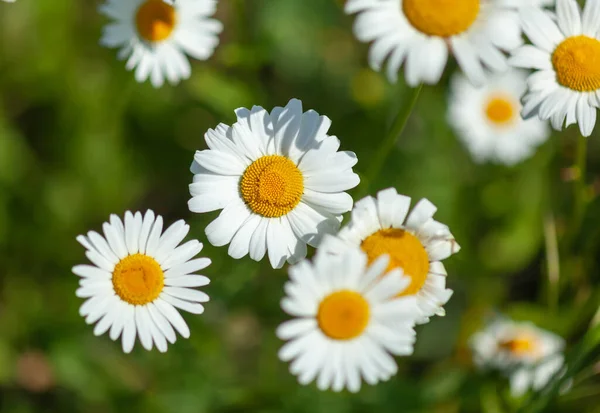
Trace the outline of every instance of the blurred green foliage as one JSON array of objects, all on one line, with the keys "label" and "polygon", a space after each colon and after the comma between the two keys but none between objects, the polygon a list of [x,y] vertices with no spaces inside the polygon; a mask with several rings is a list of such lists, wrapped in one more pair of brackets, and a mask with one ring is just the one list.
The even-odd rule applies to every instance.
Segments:
[{"label": "blurred green foliage", "polygon": [[[543,222],[552,213],[561,239],[570,232],[571,181],[576,128],[555,135],[533,158],[514,168],[474,164],[445,123],[448,75],[456,68],[451,64],[441,85],[425,88],[405,132],[371,190],[392,186],[415,199],[426,196],[439,207],[436,218],[450,226],[463,250],[448,261],[449,283],[456,293],[447,307],[447,316],[420,328],[415,356],[399,360],[400,373],[389,382],[365,388],[357,395],[318,392],[314,386],[300,387],[275,355],[281,344],[273,330],[286,317],[278,307],[287,273],[247,259],[234,261],[221,249],[206,245],[203,253],[215,262],[206,272],[213,282],[207,289],[212,298],[203,317],[184,314],[193,334],[189,340],[179,340],[165,355],[137,348],[128,356],[106,336],[96,337],[77,312],[82,301],[74,296],[78,281],[69,268],[86,260],[74,236],[100,227],[110,214],[152,208],[169,222],[185,217],[192,226],[192,236],[206,243],[203,229],[216,215],[193,216],[187,211],[189,167],[195,150],[204,148],[203,133],[220,122],[233,122],[235,107],[259,105],[269,109],[296,97],[334,122],[330,132],[341,139],[343,149],[358,153],[357,171],[363,174],[406,92],[402,82],[391,86],[384,77],[366,68],[367,47],[352,38],[352,19],[344,15],[339,0],[222,0],[217,15],[225,26],[221,44],[209,62],[193,62],[193,77],[179,86],[155,90],[148,84],[137,84],[111,51],[97,46],[103,19],[96,11],[98,1],[52,0],[19,0],[14,4],[0,3],[0,413],[61,412],[285,413],[398,412],[454,413],[465,412],[499,413],[520,403],[508,396],[505,380],[475,372],[467,346],[468,337],[496,312],[532,321],[565,337],[571,345],[581,338],[599,304],[600,202],[592,198],[581,233],[562,255],[558,305],[549,305]],[[581,385],[552,405],[551,411],[600,413],[600,381],[591,368],[585,369]],[[589,138],[590,199],[600,187],[600,135]]]}]

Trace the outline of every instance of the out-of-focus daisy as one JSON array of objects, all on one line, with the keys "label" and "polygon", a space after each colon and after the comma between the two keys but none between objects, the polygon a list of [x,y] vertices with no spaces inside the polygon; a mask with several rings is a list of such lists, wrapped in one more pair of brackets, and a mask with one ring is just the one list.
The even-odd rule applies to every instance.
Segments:
[{"label": "out-of-focus daisy", "polygon": [[173,344],[176,340],[175,330],[187,339],[190,334],[189,328],[176,308],[200,315],[204,310],[202,303],[209,300],[208,295],[192,288],[209,285],[209,278],[194,273],[207,267],[212,262],[207,258],[194,258],[202,249],[203,245],[195,239],[179,245],[189,231],[189,226],[182,220],[176,222],[163,232],[163,219],[149,210],[145,214],[126,212],[124,222],[115,215],[111,215],[110,221],[103,224],[104,237],[92,230],[86,236],[81,235],[76,238],[86,249],[86,255],[93,265],[79,265],[72,268],[75,274],[82,277],[76,295],[87,300],[80,308],[80,314],[85,317],[88,324],[97,323],[93,334],[100,335],[110,330],[110,338],[115,341],[121,335],[123,350],[128,353],[132,350],[137,335],[144,349],[151,350],[154,344],[161,352],[167,351],[167,341]]},{"label": "out-of-focus daisy", "polygon": [[127,59],[126,70],[135,70],[135,79],[140,83],[149,78],[154,87],[162,86],[165,79],[172,84],[177,84],[180,80],[189,78],[192,69],[186,55],[201,60],[209,59],[219,42],[218,35],[222,29],[222,23],[209,17],[216,11],[217,0],[108,0],[99,10],[114,21],[105,27],[100,42],[104,47],[119,48],[118,59]]},{"label": "out-of-focus daisy", "polygon": [[521,107],[520,98],[525,92],[527,87],[526,83],[527,73],[515,69],[504,74],[491,76],[482,88],[475,88],[463,75],[457,74],[452,80],[449,100],[448,121],[469,150],[476,161],[481,162],[490,160],[510,165],[514,164],[532,155],[539,144],[545,141],[551,133],[548,123],[537,119],[523,120],[520,115]]},{"label": "out-of-focus daisy", "polygon": [[529,90],[524,99],[523,117],[537,115],[544,120],[550,119],[553,127],[560,131],[566,122],[567,126],[578,122],[582,135],[589,136],[592,132],[596,122],[597,110],[600,106],[600,0],[588,0],[582,15],[576,0],[557,0],[556,23],[549,13],[538,8],[527,8],[520,13],[524,30],[533,45],[525,45],[515,51],[510,61],[513,66],[537,69],[528,79]]},{"label": "out-of-focus daisy", "polygon": [[522,44],[521,30],[516,10],[504,4],[506,0],[347,0],[345,9],[347,13],[358,13],[354,28],[355,34],[360,41],[373,42],[369,55],[370,66],[379,72],[387,58],[387,74],[390,81],[395,82],[400,68],[404,62],[406,82],[412,87],[420,83],[434,84],[439,81],[447,62],[449,53],[453,54],[462,70],[472,83],[479,85],[485,81],[484,65],[494,71],[503,71],[507,69],[507,61],[503,51],[510,51]]},{"label": "out-of-focus daisy", "polygon": [[428,322],[432,315],[445,315],[444,307],[454,291],[446,288],[446,279],[447,273],[441,261],[461,250],[447,226],[434,220],[433,216],[437,209],[428,199],[421,199],[409,214],[411,198],[398,194],[394,188],[389,188],[378,193],[376,199],[369,196],[355,203],[350,222],[340,231],[335,239],[320,248],[326,253],[338,254],[348,245],[358,246],[367,254],[370,264],[383,255],[389,254],[390,258],[387,272],[399,268],[411,279],[410,285],[402,292],[402,296],[415,296],[420,315],[416,321],[420,324]]},{"label": "out-of-focus daisy", "polygon": [[327,134],[331,121],[311,110],[303,113],[302,102],[293,98],[285,108],[277,107],[269,114],[264,108],[256,106],[250,110],[243,108],[236,110],[237,122],[232,126],[221,124],[204,135],[209,149],[196,152],[191,170],[195,174],[194,181],[190,186],[191,199],[189,205],[190,211],[200,213],[223,209],[219,217],[206,227],[206,234],[209,241],[217,247],[230,243],[229,254],[237,259],[249,254],[252,259],[260,261],[267,251],[271,265],[278,269],[287,261],[293,264],[306,256],[307,244],[316,246],[323,234],[336,232],[339,227],[342,214],[352,208],[353,200],[345,191],[359,184],[359,177],[351,170],[358,160],[353,152],[339,152],[340,140]]},{"label": "out-of-focus daisy", "polygon": [[5,2],[14,2],[17,0],[2,0]]},{"label": "out-of-focus daisy", "polygon": [[510,320],[498,319],[493,322],[483,330],[475,334],[471,340],[471,346],[475,363],[481,368],[493,368],[506,373],[510,376],[511,390],[515,396],[519,396],[531,388],[537,390],[543,387],[553,375],[563,367],[563,360],[564,339],[550,332],[541,329],[529,322],[514,322]]},{"label": "out-of-focus daisy", "polygon": [[398,297],[410,283],[410,279],[402,275],[401,269],[397,268],[384,277],[388,263],[389,256],[382,256],[369,266],[367,256],[357,248],[347,248],[338,255],[316,254],[314,265],[305,260],[290,269],[290,280],[285,286],[286,296],[281,302],[283,310],[295,318],[280,325],[276,334],[282,339],[288,341],[280,350],[279,357],[284,361],[291,361],[290,372],[304,385],[316,380],[318,389],[340,391],[345,388],[355,393],[360,389],[362,380],[372,385],[388,379],[397,372],[397,366],[391,355],[412,355],[415,338],[414,321],[416,314],[414,297]]}]

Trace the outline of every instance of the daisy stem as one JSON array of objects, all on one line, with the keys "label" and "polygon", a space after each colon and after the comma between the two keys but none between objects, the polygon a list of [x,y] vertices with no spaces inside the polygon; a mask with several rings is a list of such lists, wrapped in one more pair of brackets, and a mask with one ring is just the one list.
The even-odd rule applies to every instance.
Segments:
[{"label": "daisy stem", "polygon": [[419,87],[409,89],[409,92],[401,105],[398,113],[384,139],[379,146],[377,151],[371,160],[370,168],[366,172],[365,177],[366,183],[363,187],[362,195],[366,194],[381,171],[387,158],[395,146],[398,140],[405,128],[415,106],[421,91],[422,85],[417,86]]},{"label": "daisy stem", "polygon": [[549,212],[544,220],[544,232],[546,256],[548,283],[548,304],[551,311],[555,311],[558,307],[559,293],[560,262],[555,220],[552,212]]}]

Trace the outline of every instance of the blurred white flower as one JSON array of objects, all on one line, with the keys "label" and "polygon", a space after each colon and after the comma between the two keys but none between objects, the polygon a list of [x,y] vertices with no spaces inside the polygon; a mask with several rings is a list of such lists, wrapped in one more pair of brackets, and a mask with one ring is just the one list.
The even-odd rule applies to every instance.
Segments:
[{"label": "blurred white flower", "polygon": [[[357,248],[347,248],[338,255],[320,254],[312,264],[306,260],[289,269],[291,280],[285,285],[286,296],[281,303],[283,310],[296,318],[281,324],[277,330],[278,337],[289,341],[280,349],[279,356],[283,361],[290,361],[290,372],[297,376],[300,383],[304,385],[316,380],[318,389],[340,391],[345,388],[353,392],[360,390],[362,380],[371,385],[387,380],[397,372],[397,364],[391,355],[405,356],[412,354],[415,340],[414,321],[417,314],[414,297],[398,297],[410,283],[410,279],[402,275],[401,269],[397,268],[384,276],[388,263],[388,256],[382,256],[371,265],[367,265],[367,256]],[[327,243],[330,238],[326,237],[323,243]]]},{"label": "blurred white flower", "polygon": [[186,339],[191,335],[187,324],[175,308],[197,314],[204,313],[203,303],[209,300],[208,295],[192,288],[209,285],[209,278],[194,273],[207,267],[212,262],[207,258],[192,259],[202,250],[203,245],[195,239],[178,246],[190,230],[183,220],[175,222],[163,233],[163,219],[149,210],[146,214],[126,212],[124,223],[115,215],[111,216],[110,221],[103,224],[103,236],[91,230],[86,236],[81,235],[76,238],[86,249],[86,256],[94,265],[79,265],[72,268],[75,274],[82,277],[76,295],[87,300],[79,309],[88,324],[97,323],[93,334],[100,335],[110,330],[110,338],[115,341],[121,335],[123,350],[127,353],[132,350],[137,335],[143,347],[150,351],[154,344],[160,352],[167,351],[167,341],[173,344],[176,340],[175,329]]},{"label": "blurred white flower", "polygon": [[447,62],[449,53],[453,54],[462,70],[470,81],[477,85],[483,84],[486,76],[484,66],[494,71],[505,71],[509,65],[503,51],[511,51],[522,44],[521,29],[516,8],[511,6],[513,2],[506,0],[347,0],[345,10],[347,14],[358,13],[353,30],[361,42],[373,42],[369,54],[369,63],[374,70],[379,71],[387,58],[387,76],[394,83],[404,62],[405,78],[408,85],[415,86],[421,83],[435,84],[439,82]]},{"label": "blurred white flower", "polygon": [[510,375],[511,392],[516,396],[520,396],[530,389],[539,390],[563,367],[564,359],[562,353],[565,344],[563,339],[555,334],[541,329],[529,322],[516,322],[504,319],[497,319],[484,329],[473,336],[470,343],[475,364],[481,368],[493,368]]},{"label": "blurred white flower", "polygon": [[553,127],[561,131],[566,121],[566,126],[578,123],[583,136],[590,136],[596,124],[597,111],[600,106],[600,0],[587,0],[583,14],[575,0],[557,0],[556,15],[556,23],[550,13],[538,8],[523,9],[521,15],[524,31],[533,44],[523,46],[514,52],[510,60],[511,65],[537,70],[528,78],[528,92],[523,99],[524,103],[522,114],[525,118],[536,115],[543,120],[550,119]]},{"label": "blurred white flower", "polygon": [[317,246],[323,234],[337,232],[343,213],[352,209],[353,199],[345,192],[359,184],[359,177],[351,170],[358,160],[353,152],[339,151],[340,143],[339,138],[326,134],[332,121],[311,110],[303,113],[302,102],[293,98],[285,108],[276,107],[270,113],[257,105],[250,110],[243,108],[236,110],[237,122],[232,126],[221,124],[204,135],[209,149],[196,152],[191,170],[195,174],[190,190],[192,197],[188,204],[191,212],[202,213],[222,209],[221,215],[206,227],[207,239],[215,246],[229,245],[229,255],[237,259],[249,254],[251,259],[261,261],[267,252],[272,268],[281,268],[285,262],[296,263],[307,255],[307,244]]},{"label": "blurred white flower", "polygon": [[383,255],[390,255],[387,271],[401,268],[406,276],[410,277],[412,283],[402,292],[402,296],[415,296],[420,314],[416,322],[420,324],[428,322],[432,315],[445,315],[444,307],[454,291],[446,288],[446,271],[441,261],[458,252],[460,248],[447,226],[434,220],[433,216],[437,209],[430,201],[423,199],[414,206],[413,210],[409,213],[411,198],[397,193],[394,187],[378,192],[377,199],[369,196],[355,203],[350,223],[325,245],[320,246],[316,254],[339,254],[349,245],[360,248],[367,254],[369,262],[373,262]]},{"label": "blurred white flower", "polygon": [[111,48],[120,48],[117,57],[121,60],[127,59],[126,66],[127,70],[135,70],[135,78],[139,83],[149,79],[154,87],[162,86],[165,79],[172,84],[177,84],[180,80],[190,78],[191,66],[185,54],[200,60],[206,60],[211,56],[219,42],[218,35],[222,29],[222,23],[209,17],[216,11],[217,0],[108,0],[100,8],[100,12],[115,21],[105,27],[100,42],[103,46]]},{"label": "blurred white flower", "polygon": [[477,162],[493,161],[511,165],[531,156],[539,145],[549,137],[550,131],[548,123],[537,119],[522,120],[520,113],[522,107],[519,99],[525,93],[527,73],[519,70],[512,70],[504,74],[492,75],[481,88],[476,88],[461,74],[455,75],[452,80],[449,97],[448,121]]}]

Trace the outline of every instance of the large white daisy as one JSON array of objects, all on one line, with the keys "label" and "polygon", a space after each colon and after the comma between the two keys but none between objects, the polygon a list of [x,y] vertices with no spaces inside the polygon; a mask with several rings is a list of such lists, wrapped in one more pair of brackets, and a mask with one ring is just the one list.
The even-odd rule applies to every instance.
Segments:
[{"label": "large white daisy", "polygon": [[423,199],[414,206],[413,210],[409,213],[411,198],[398,194],[394,188],[389,188],[378,193],[376,199],[369,196],[357,202],[352,212],[352,219],[338,234],[336,238],[318,249],[326,253],[338,254],[348,245],[359,247],[367,254],[369,262],[373,262],[383,255],[389,254],[390,258],[388,272],[399,267],[411,280],[409,287],[402,292],[402,296],[415,296],[420,314],[416,322],[420,324],[428,322],[432,315],[445,315],[444,307],[454,291],[446,288],[446,279],[447,273],[441,261],[461,250],[447,226],[434,220],[433,216],[437,209],[430,201]]},{"label": "large white daisy", "polygon": [[222,29],[222,23],[209,17],[216,11],[217,0],[108,0],[99,10],[114,21],[105,27],[100,42],[104,47],[119,48],[118,59],[127,59],[126,70],[135,70],[135,79],[140,83],[149,78],[154,87],[162,87],[165,77],[170,84],[177,84],[180,80],[189,78],[192,69],[186,55],[201,60],[209,59],[219,42],[218,35]]},{"label": "large white daisy", "polygon": [[455,130],[457,135],[467,147],[477,162],[492,161],[512,165],[532,155],[538,146],[550,136],[549,123],[536,119],[523,120],[520,115],[521,107],[520,99],[526,90],[527,72],[512,70],[505,73],[491,76],[481,88],[474,87],[463,75],[458,74],[453,77],[449,96],[448,122]]},{"label": "large white daisy", "polygon": [[192,288],[209,285],[209,278],[195,273],[210,265],[211,260],[207,258],[194,258],[202,249],[203,245],[195,239],[178,246],[188,233],[190,227],[182,220],[176,222],[163,232],[163,219],[149,210],[145,214],[126,212],[124,222],[115,215],[111,215],[110,221],[103,224],[104,237],[92,230],[86,236],[81,235],[76,238],[86,249],[86,255],[93,265],[79,265],[72,268],[75,274],[82,277],[76,295],[87,299],[80,309],[80,313],[89,325],[95,323],[94,335],[100,335],[110,330],[110,338],[116,341],[120,335],[124,352],[131,352],[137,335],[144,349],[151,350],[154,344],[161,353],[167,351],[167,341],[173,344],[176,340],[175,330],[186,339],[190,334],[188,326],[176,308],[200,315],[204,310],[202,303],[209,300],[208,295]]},{"label": "large white daisy", "polygon": [[550,13],[537,8],[525,8],[521,14],[522,23],[526,34],[533,44],[523,46],[515,51],[510,61],[513,66],[537,69],[528,79],[529,90],[524,99],[523,117],[537,115],[544,120],[550,119],[553,127],[558,130],[562,129],[566,120],[566,126],[577,123],[583,136],[590,136],[596,123],[597,111],[600,106],[600,0],[587,0],[582,15],[576,0],[557,0],[556,15],[556,23]]},{"label": "large white daisy", "polygon": [[539,390],[563,367],[564,359],[562,352],[564,348],[564,339],[550,332],[541,329],[529,322],[516,322],[504,319],[498,319],[473,336],[470,343],[475,364],[481,368],[494,368],[509,375],[512,394],[518,397],[530,389]]},{"label": "large white daisy", "polygon": [[405,80],[411,87],[421,83],[435,84],[439,81],[447,62],[449,53],[453,54],[465,75],[475,84],[482,84],[485,79],[484,65],[494,71],[502,71],[508,69],[507,61],[503,51],[509,51],[522,44],[521,31],[517,12],[509,0],[347,0],[345,9],[347,13],[358,13],[354,28],[355,34],[360,41],[373,42],[369,55],[370,66],[379,72],[387,58],[387,74],[390,81],[396,82],[401,65],[405,64]]},{"label": "large white daisy", "polygon": [[338,255],[318,254],[313,264],[305,260],[290,269],[290,280],[285,286],[286,295],[281,304],[286,312],[295,318],[280,325],[276,335],[287,342],[280,350],[279,357],[284,361],[291,361],[290,370],[303,386],[315,380],[319,389],[339,391],[345,388],[356,393],[361,388],[361,379],[372,385],[388,379],[397,372],[397,366],[391,355],[412,355],[415,340],[414,319],[416,315],[414,297],[397,297],[411,283],[398,267],[383,278],[388,264],[388,256],[382,256],[369,266],[367,256],[357,248],[348,248]]},{"label": "large white daisy", "polygon": [[196,152],[191,170],[195,175],[190,187],[191,199],[188,206],[192,212],[202,213],[222,209],[221,215],[205,228],[208,239],[214,246],[223,246],[230,243],[229,254],[236,259],[249,254],[252,259],[260,261],[267,251],[272,267],[279,268],[287,261],[293,264],[306,256],[307,244],[316,246],[323,234],[337,232],[343,214],[352,208],[353,200],[345,191],[359,184],[359,177],[351,170],[358,160],[353,152],[338,152],[340,142],[338,138],[327,134],[332,121],[311,110],[303,113],[302,102],[293,98],[285,108],[277,107],[269,114],[264,108],[256,106],[250,110],[243,108],[236,110],[237,122],[232,126],[221,124],[204,135],[209,149]]}]

